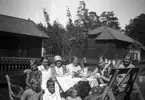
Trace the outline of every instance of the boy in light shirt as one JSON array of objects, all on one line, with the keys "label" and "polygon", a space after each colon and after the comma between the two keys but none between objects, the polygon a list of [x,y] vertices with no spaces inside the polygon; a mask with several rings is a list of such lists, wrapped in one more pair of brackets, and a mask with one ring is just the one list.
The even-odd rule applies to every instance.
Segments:
[{"label": "boy in light shirt", "polygon": [[61,98],[60,93],[60,89],[57,83],[56,83],[51,79],[49,79],[46,84],[47,86],[47,90],[46,88],[45,92],[43,96],[43,100],[66,100],[63,98]]}]

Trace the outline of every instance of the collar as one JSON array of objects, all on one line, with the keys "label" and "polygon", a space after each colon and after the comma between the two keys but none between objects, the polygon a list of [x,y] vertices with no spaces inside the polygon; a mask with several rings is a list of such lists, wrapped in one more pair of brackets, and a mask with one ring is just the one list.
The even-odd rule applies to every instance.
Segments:
[{"label": "collar", "polygon": [[52,95],[48,90],[47,88],[46,93],[46,95],[50,96],[48,97],[52,97],[52,98],[56,96],[56,90]]}]

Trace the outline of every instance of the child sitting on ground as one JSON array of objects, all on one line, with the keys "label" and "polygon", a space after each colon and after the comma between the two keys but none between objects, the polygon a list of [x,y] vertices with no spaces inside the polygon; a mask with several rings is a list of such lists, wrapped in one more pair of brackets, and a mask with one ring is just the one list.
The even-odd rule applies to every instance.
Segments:
[{"label": "child sitting on ground", "polygon": [[45,92],[43,96],[43,100],[63,100],[65,99],[61,98],[60,94],[60,90],[58,84],[56,83],[51,79],[49,79],[46,84],[47,86],[47,90],[46,88]]},{"label": "child sitting on ground", "polygon": [[23,96],[22,94],[21,100],[41,100],[42,94],[43,94],[40,87],[40,83],[37,81],[33,79],[31,79],[30,84],[30,88],[24,91]]},{"label": "child sitting on ground", "polygon": [[78,96],[78,92],[74,87],[69,90],[69,96],[65,99],[68,100],[82,100],[81,97]]}]

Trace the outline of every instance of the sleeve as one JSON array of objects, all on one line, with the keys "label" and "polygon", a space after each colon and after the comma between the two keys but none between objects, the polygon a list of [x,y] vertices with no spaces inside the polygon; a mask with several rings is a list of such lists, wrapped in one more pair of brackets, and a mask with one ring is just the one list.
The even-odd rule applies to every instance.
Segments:
[{"label": "sleeve", "polygon": [[69,73],[70,69],[69,65],[66,65],[66,73]]},{"label": "sleeve", "polygon": [[64,74],[68,71],[67,70],[65,65],[62,65],[63,74]]},{"label": "sleeve", "polygon": [[82,67],[80,66],[78,66],[78,70],[82,70]]},{"label": "sleeve", "polygon": [[37,67],[40,72],[41,70],[41,65]]}]

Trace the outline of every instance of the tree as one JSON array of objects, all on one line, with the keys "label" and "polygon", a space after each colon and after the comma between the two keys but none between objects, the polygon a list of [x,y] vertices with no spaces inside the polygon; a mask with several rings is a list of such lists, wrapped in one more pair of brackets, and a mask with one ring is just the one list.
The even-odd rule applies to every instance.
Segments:
[{"label": "tree", "polygon": [[135,18],[130,20],[129,24],[125,26],[125,34],[126,34],[135,39],[139,41],[144,44],[145,44],[145,14],[141,14]]},{"label": "tree", "polygon": [[77,18],[74,23],[76,25],[74,26],[79,26],[81,31],[83,32],[88,29],[89,18],[88,15],[88,9],[86,9],[86,3],[84,1],[80,1],[80,2],[77,12],[77,16],[76,14]]},{"label": "tree", "polygon": [[96,13],[96,12],[91,11],[90,13],[89,11],[89,17],[88,15],[89,19],[89,30],[92,30],[100,26],[100,22],[99,17]]},{"label": "tree", "polygon": [[76,38],[75,45],[76,43],[75,48],[77,48],[76,51],[77,49],[76,54],[79,55],[80,57],[84,57],[85,55],[85,51],[87,46],[86,42],[87,44],[87,33],[89,30],[89,22],[88,9],[86,9],[86,3],[84,1],[80,1],[80,2],[77,12],[77,16],[76,14],[77,18],[74,22],[75,28]]},{"label": "tree", "polygon": [[65,36],[64,34],[64,39],[65,45],[64,43],[65,47],[65,58],[70,62],[71,62],[71,58],[73,55],[75,51],[74,52],[75,48],[74,50],[74,46],[76,43],[76,34],[77,36],[75,26],[72,22],[71,15],[71,13],[68,7],[67,10],[66,16],[68,19],[68,21],[66,27],[66,31],[67,29]]},{"label": "tree", "polygon": [[63,35],[64,35],[66,31],[64,27],[58,22],[55,20],[52,26],[49,21],[50,19],[49,20],[49,15],[44,8],[43,10],[45,21],[47,26],[45,26],[41,23],[38,24],[38,27],[46,33],[49,37],[49,39],[43,41],[43,44],[44,48],[49,52],[47,53],[54,54],[59,54],[61,55],[63,51],[63,43],[62,45],[63,41]]},{"label": "tree", "polygon": [[113,11],[107,11],[109,12],[105,11],[103,13],[102,11],[102,15],[101,13],[99,20],[100,19],[102,25],[103,25],[113,28],[120,30],[119,22],[117,17],[115,17],[115,15]]},{"label": "tree", "polygon": [[[52,52],[56,50],[56,49],[61,52],[59,53],[62,57],[68,59],[69,57],[70,59],[72,55],[76,55],[80,57],[81,58],[85,57],[87,45],[87,38],[88,40],[87,34],[89,30],[92,30],[98,27],[103,24],[104,25],[111,27],[115,27],[116,29],[120,29],[118,19],[115,15],[114,12],[103,12],[100,17],[96,14],[96,12],[91,11],[91,12],[86,8],[86,4],[84,1],[80,1],[80,3],[77,10],[77,19],[73,22],[71,17],[71,13],[68,7],[66,15],[68,19],[67,25],[66,26],[66,30],[58,21],[54,21],[53,25],[50,24],[49,14],[47,13],[45,9],[43,9],[44,16],[45,20],[47,26],[44,26],[42,23],[38,24],[38,27],[44,31],[49,37],[49,40],[45,40],[44,42],[44,46],[48,49],[49,53],[59,54],[57,53],[59,52]],[[51,50],[50,48],[51,46]]]},{"label": "tree", "polygon": [[63,55],[63,45],[64,41],[63,43],[63,37],[66,31],[64,27],[58,22],[55,20],[52,27],[52,32],[53,30],[51,38],[53,38],[53,43],[52,41],[54,48],[55,48],[59,50],[61,52],[59,54],[63,56],[62,53]]},{"label": "tree", "polygon": [[[45,49],[46,53],[49,53],[50,54],[51,49],[50,51],[52,45],[51,44],[50,39],[43,39],[43,44],[42,45]],[[49,36],[47,28],[41,23],[37,24],[37,26],[39,29],[43,31]]]}]

